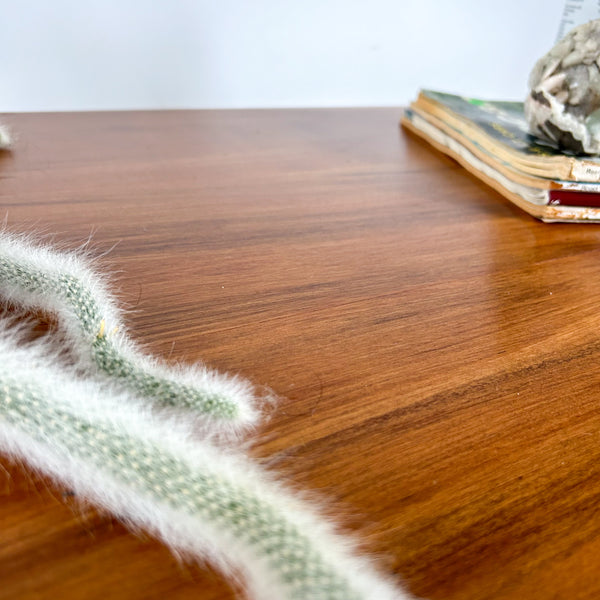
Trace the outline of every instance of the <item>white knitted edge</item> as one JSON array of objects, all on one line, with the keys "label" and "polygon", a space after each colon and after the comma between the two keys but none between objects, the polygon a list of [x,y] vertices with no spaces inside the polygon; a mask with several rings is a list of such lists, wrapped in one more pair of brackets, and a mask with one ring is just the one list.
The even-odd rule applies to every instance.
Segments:
[{"label": "white knitted edge", "polygon": [[[378,573],[368,559],[358,558],[351,538],[335,534],[333,525],[308,508],[309,504],[285,489],[268,474],[239,454],[224,451],[204,441],[190,440],[189,431],[176,419],[157,419],[144,404],[133,401],[123,402],[123,395],[111,395],[92,382],[63,377],[59,369],[40,366],[40,361],[44,361],[43,347],[30,349],[11,346],[10,334],[5,332],[0,338],[0,353],[6,361],[2,367],[8,372],[27,381],[41,381],[51,389],[61,391],[55,404],[75,415],[99,424],[104,423],[126,436],[132,436],[161,448],[194,469],[215,474],[245,489],[273,507],[305,534],[310,536],[316,550],[325,557],[338,573],[342,574],[365,600],[399,600],[411,598]],[[0,449],[72,488],[82,498],[107,510],[135,528],[143,528],[153,533],[178,553],[210,562],[230,577],[240,581],[239,572],[248,590],[248,597],[258,600],[287,599],[286,589],[277,579],[264,558],[254,552],[252,547],[214,523],[205,523],[182,511],[174,509],[150,497],[143,496],[117,480],[108,472],[87,464],[51,444],[37,441],[0,418]]]},{"label": "white knitted edge", "polygon": [[[141,369],[147,370],[159,377],[169,378],[181,384],[200,389],[226,397],[238,406],[236,418],[229,421],[194,412],[194,425],[200,428],[218,428],[225,435],[236,435],[245,429],[255,427],[261,418],[260,404],[272,400],[266,397],[259,400],[252,385],[240,377],[223,374],[208,368],[201,364],[168,366],[163,362],[142,352],[128,335],[119,311],[108,290],[104,278],[88,266],[89,260],[81,253],[54,250],[50,247],[32,243],[31,236],[17,235],[0,230],[0,257],[5,257],[12,262],[27,265],[32,269],[44,272],[53,278],[64,274],[74,276],[92,293],[98,304],[105,322],[105,330],[120,353]],[[72,347],[72,354],[91,377],[103,376],[90,359],[89,340],[83,339],[80,327],[70,310],[62,299],[53,295],[46,295],[22,289],[19,285],[3,283],[0,287],[0,295],[10,302],[29,309],[38,308],[57,315]]]}]

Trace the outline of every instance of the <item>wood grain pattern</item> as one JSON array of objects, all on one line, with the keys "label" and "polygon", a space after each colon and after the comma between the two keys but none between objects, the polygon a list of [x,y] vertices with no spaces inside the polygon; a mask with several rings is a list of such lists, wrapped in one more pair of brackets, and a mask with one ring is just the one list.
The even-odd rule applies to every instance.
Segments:
[{"label": "wood grain pattern", "polygon": [[[253,452],[296,485],[327,497],[330,509],[348,530],[361,532],[369,549],[417,595],[434,600],[591,599],[600,596],[600,311],[600,228],[588,225],[544,225],[523,214],[449,160],[398,129],[399,109],[267,111],[205,111],[5,115],[19,138],[14,153],[0,156],[0,204],[11,229],[40,230],[73,247],[90,237],[103,265],[112,272],[133,333],[150,351],[175,360],[203,360],[216,368],[239,373],[280,395],[279,405],[258,435]],[[0,460],[0,598],[5,600],[105,598],[230,600],[234,596],[227,583],[210,570],[179,562],[154,540],[128,533],[114,518],[77,505],[72,495],[4,458]]]}]

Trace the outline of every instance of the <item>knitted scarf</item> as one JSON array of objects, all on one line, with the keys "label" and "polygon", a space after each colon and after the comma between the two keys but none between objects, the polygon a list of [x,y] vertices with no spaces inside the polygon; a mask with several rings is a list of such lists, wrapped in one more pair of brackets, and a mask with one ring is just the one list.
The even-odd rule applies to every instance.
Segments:
[{"label": "knitted scarf", "polygon": [[23,236],[0,232],[0,294],[12,305],[28,311],[43,311],[56,317],[59,329],[33,342],[26,339],[22,326],[13,321],[0,325],[0,452],[21,460],[74,490],[79,496],[117,515],[133,528],[150,531],[180,554],[210,562],[226,575],[242,583],[245,595],[256,600],[398,600],[409,598],[393,582],[382,576],[368,559],[359,556],[352,541],[342,535],[304,499],[284,487],[273,475],[254,463],[236,442],[259,422],[262,403],[249,383],[200,366],[172,367],[144,353],[133,343],[104,280],[91,268],[85,256],[44,247]]}]

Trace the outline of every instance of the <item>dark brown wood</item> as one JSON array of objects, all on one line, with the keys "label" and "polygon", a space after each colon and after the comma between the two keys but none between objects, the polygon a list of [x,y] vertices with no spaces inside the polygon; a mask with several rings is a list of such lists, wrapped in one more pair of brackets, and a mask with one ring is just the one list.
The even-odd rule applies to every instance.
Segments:
[{"label": "dark brown wood", "polygon": [[[99,265],[111,272],[133,334],[149,351],[174,360],[200,360],[269,387],[281,398],[268,423],[257,433],[253,453],[299,488],[316,492],[347,530],[359,532],[369,550],[416,595],[436,600],[596,599],[600,597],[600,227],[587,225],[545,225],[523,214],[448,159],[398,129],[399,109],[268,111],[204,111],[5,115],[17,136],[14,152],[0,156],[0,203],[10,229],[40,231],[71,247],[90,239]],[[112,517],[78,505],[71,494],[5,458],[0,460],[0,597],[4,600],[105,598],[230,600],[233,596],[228,584],[210,570],[180,562],[152,538],[129,533]]]}]

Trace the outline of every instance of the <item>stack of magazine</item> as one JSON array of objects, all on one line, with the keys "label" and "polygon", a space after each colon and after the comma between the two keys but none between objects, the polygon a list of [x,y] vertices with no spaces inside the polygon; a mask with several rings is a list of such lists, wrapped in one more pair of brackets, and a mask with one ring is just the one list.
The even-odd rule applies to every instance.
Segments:
[{"label": "stack of magazine", "polygon": [[547,222],[600,222],[600,157],[581,157],[569,155],[545,145],[529,134],[521,102],[488,101],[464,97],[423,89],[417,98],[403,114],[402,125],[424,139],[433,146],[456,160],[469,171],[499,192],[512,202],[535,217]]}]

